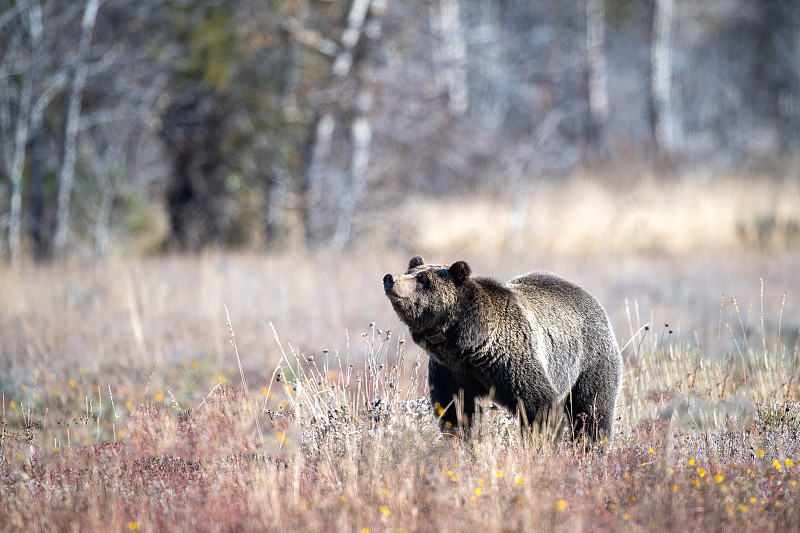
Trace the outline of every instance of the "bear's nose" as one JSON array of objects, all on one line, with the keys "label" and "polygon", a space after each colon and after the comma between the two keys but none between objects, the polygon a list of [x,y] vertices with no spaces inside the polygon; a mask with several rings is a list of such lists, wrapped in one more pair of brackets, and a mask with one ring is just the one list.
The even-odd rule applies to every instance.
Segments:
[{"label": "bear's nose", "polygon": [[395,279],[393,275],[389,274],[388,274],[384,276],[383,281],[384,290],[386,291],[390,291],[395,283]]}]

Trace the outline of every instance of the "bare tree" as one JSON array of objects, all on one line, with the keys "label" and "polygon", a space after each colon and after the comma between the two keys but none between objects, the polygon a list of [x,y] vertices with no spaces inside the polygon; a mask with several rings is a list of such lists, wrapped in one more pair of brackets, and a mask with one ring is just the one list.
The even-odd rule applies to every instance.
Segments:
[{"label": "bare tree", "polygon": [[605,141],[605,130],[609,114],[609,107],[607,87],[607,74],[605,50],[605,28],[603,0],[586,0],[587,65],[589,102],[590,128],[589,136],[592,143],[596,146],[602,146]]},{"label": "bare tree", "polygon": [[675,4],[674,0],[656,0],[653,24],[651,50],[651,94],[653,110],[653,126],[654,136],[658,149],[668,153],[677,148],[678,144],[678,125],[673,104],[672,89],[672,30]]},{"label": "bare tree", "polygon": [[[714,0],[710,2],[599,0],[555,4],[541,0],[438,0],[317,2],[309,0],[275,0],[267,10],[259,0],[221,2],[153,0],[21,0],[0,2],[0,229],[4,248],[17,262],[29,242],[35,256],[88,251],[91,242],[100,258],[132,218],[149,220],[147,209],[166,208],[172,224],[170,238],[189,250],[209,244],[285,246],[299,244],[340,249],[362,237],[388,198],[402,198],[411,187],[432,195],[489,188],[514,202],[507,235],[510,244],[521,241],[527,198],[536,182],[563,176],[605,148],[606,140],[638,150],[648,147],[710,165],[725,164],[749,154],[794,156],[800,143],[798,36],[800,4],[792,0]],[[119,31],[122,20],[132,31]]]},{"label": "bare tree", "polygon": [[[12,262],[16,265],[19,260],[21,232],[22,175],[32,109],[33,81],[34,77],[32,72],[36,67],[32,61],[29,65],[30,73],[23,80],[19,103],[13,158],[10,173],[12,188],[10,208],[9,233],[9,246]],[[32,51],[37,48],[42,32],[42,15],[41,6],[37,0],[30,0],[23,9],[27,12],[27,19]]]},{"label": "bare tree", "polygon": [[73,186],[75,166],[77,151],[77,139],[81,116],[81,103],[89,69],[87,59],[91,46],[94,27],[101,0],[86,0],[81,27],[81,36],[78,51],[78,62],[76,66],[70,93],[65,131],[63,160],[58,176],[59,189],[54,246],[57,254],[63,253],[67,243],[67,236],[69,221],[70,199]]},{"label": "bare tree", "polygon": [[438,66],[437,73],[437,82],[441,90],[449,97],[448,106],[451,113],[456,116],[461,115],[466,112],[469,102],[469,96],[466,75],[466,66],[467,58],[466,45],[461,24],[461,13],[460,0],[437,0],[431,4],[431,25],[437,38],[434,50],[434,63]]},{"label": "bare tree", "polygon": [[[339,207],[337,220],[330,247],[335,250],[341,250],[350,239],[356,208],[365,195],[368,184],[368,165],[373,134],[369,118],[373,105],[374,95],[368,79],[371,75],[370,70],[364,61],[360,66],[358,74],[358,92],[355,99],[354,118],[350,127],[350,138],[351,154],[341,193],[341,203]],[[371,17],[365,26],[366,38],[371,42],[377,41],[381,35],[381,19],[386,9],[386,0],[371,0],[370,11]]]},{"label": "bare tree", "polygon": [[[356,61],[356,47],[366,32],[368,40],[377,40],[381,33],[380,19],[385,10],[385,0],[353,0],[347,18],[347,27],[342,35],[340,46],[332,66],[332,84],[350,88],[342,92],[350,97],[336,106],[328,106],[320,115],[315,124],[308,171],[306,195],[307,231],[312,244],[324,244],[334,249],[340,249],[349,240],[356,206],[366,187],[366,173],[372,134],[372,130],[367,117],[372,107],[373,96],[368,81],[369,73],[362,68],[363,54],[358,55],[360,62]],[[349,148],[333,153],[336,130],[349,130],[349,138],[340,144]],[[345,150],[350,154],[343,166],[331,160],[333,155],[340,157]],[[327,193],[335,197],[324,198],[327,185]],[[370,13],[373,19],[367,23]]]}]

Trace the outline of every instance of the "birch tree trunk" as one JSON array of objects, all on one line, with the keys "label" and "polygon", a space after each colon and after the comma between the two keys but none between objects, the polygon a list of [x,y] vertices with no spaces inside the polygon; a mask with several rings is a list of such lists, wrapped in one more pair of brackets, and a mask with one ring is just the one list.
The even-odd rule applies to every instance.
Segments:
[{"label": "birch tree trunk", "polygon": [[676,149],[677,137],[677,126],[673,107],[672,94],[672,54],[671,31],[674,15],[674,0],[656,0],[652,35],[651,60],[651,94],[653,110],[653,131],[657,149],[668,153]]},{"label": "birch tree trunk", "polygon": [[[10,177],[12,188],[10,207],[9,234],[9,249],[12,263],[16,265],[19,261],[21,234],[21,218],[22,178],[32,110],[33,85],[35,62],[31,61],[29,74],[23,81],[16,127],[14,149],[14,153],[11,166]],[[36,51],[42,32],[42,17],[41,6],[37,0],[32,0],[27,5],[29,30],[32,50]]]},{"label": "birch tree trunk", "polygon": [[371,0],[353,0],[347,21],[348,26],[342,36],[340,50],[336,57],[333,67],[333,74],[338,77],[347,77],[353,64],[354,56],[353,51],[360,38],[364,28],[364,24],[370,7]]},{"label": "birch tree trunk", "polygon": [[365,116],[359,116],[352,125],[350,140],[352,147],[352,153],[348,175],[340,194],[340,201],[334,234],[331,240],[330,248],[337,251],[341,250],[347,243],[351,234],[355,212],[359,201],[363,195],[366,184],[365,176],[369,157],[369,150],[372,137],[371,126]]},{"label": "birch tree trunk", "polygon": [[587,61],[590,123],[589,128],[589,137],[591,142],[596,145],[604,144],[605,129],[609,114],[609,109],[607,88],[606,59],[604,50],[605,44],[605,33],[603,0],[586,0]]},{"label": "birch tree trunk", "polygon": [[17,122],[14,153],[11,168],[11,193],[9,231],[9,248],[12,264],[18,264],[20,251],[21,219],[21,200],[22,194],[21,187],[27,140],[28,136],[30,107],[32,95],[32,81],[30,75],[24,79],[20,99],[20,107]]},{"label": "birch tree trunk", "polygon": [[433,6],[431,20],[434,33],[438,37],[438,42],[434,52],[434,61],[439,67],[437,74],[437,82],[440,87],[449,97],[448,107],[452,115],[459,116],[466,112],[469,102],[466,71],[466,46],[460,19],[461,14],[460,0],[437,0]]},{"label": "birch tree trunk", "polygon": [[323,190],[326,178],[330,180],[330,174],[327,164],[327,158],[330,153],[335,125],[333,113],[325,112],[318,118],[315,126],[309,166],[307,171],[306,203],[305,207],[306,215],[306,228],[307,238],[313,245],[321,240],[321,233],[326,221],[325,210],[322,204],[323,196]]},{"label": "birch tree trunk", "polygon": [[[360,77],[355,105],[356,116],[350,127],[350,139],[351,155],[341,193],[341,201],[335,230],[332,238],[330,247],[334,250],[341,250],[348,242],[351,234],[357,205],[363,198],[366,191],[368,178],[367,174],[372,136],[372,128],[368,118],[372,108],[374,97],[373,93],[368,84],[363,78],[369,77],[368,68],[362,64],[358,76]],[[369,41],[377,41],[381,34],[381,18],[385,10],[386,0],[371,0],[371,7],[372,19],[364,28]],[[361,23],[363,28],[364,23],[362,19]]]},{"label": "birch tree trunk", "polygon": [[[308,171],[306,197],[306,213],[307,235],[312,244],[318,244],[326,240],[324,235],[326,227],[330,228],[330,218],[335,215],[335,224],[328,245],[340,246],[343,238],[345,242],[349,233],[349,227],[354,209],[354,200],[352,196],[352,160],[347,170],[335,169],[328,161],[331,151],[337,120],[333,110],[325,110],[317,120]],[[332,67],[332,75],[334,82],[343,80],[350,76],[354,63],[354,50],[364,31],[367,17],[372,3],[377,3],[379,8],[385,3],[375,0],[353,0],[347,19],[347,27],[342,35],[340,46]],[[323,195],[326,182],[339,185],[332,188],[339,197],[338,208],[334,209],[332,205],[324,205]],[[355,119],[351,128],[360,121]],[[353,143],[353,150],[357,144]],[[351,139],[354,138],[351,130]]]},{"label": "birch tree trunk", "polygon": [[88,67],[86,60],[91,47],[92,36],[97,14],[101,0],[87,0],[81,26],[81,36],[78,52],[78,63],[76,67],[69,99],[65,131],[64,152],[62,163],[58,176],[59,192],[58,197],[54,246],[56,254],[62,254],[66,248],[69,220],[70,201],[74,177],[74,172],[77,150],[77,137],[80,124],[81,104],[84,89],[88,74]]}]

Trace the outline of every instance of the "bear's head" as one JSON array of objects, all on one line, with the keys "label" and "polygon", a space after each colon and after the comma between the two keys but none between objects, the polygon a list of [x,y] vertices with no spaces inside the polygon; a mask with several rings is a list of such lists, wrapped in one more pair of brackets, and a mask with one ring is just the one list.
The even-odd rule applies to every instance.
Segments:
[{"label": "bear's head", "polygon": [[410,261],[406,273],[399,275],[387,274],[383,279],[384,290],[398,316],[409,328],[412,332],[441,331],[449,326],[455,315],[460,290],[467,282],[471,273],[469,265],[463,261],[459,261],[449,266],[438,264],[425,264],[421,256],[415,256]]}]

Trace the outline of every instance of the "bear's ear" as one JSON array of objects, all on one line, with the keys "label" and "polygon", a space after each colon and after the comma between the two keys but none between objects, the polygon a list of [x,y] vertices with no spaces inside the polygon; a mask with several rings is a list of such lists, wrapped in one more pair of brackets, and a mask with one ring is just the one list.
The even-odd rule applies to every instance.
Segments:
[{"label": "bear's ear", "polygon": [[464,261],[458,261],[450,266],[448,271],[456,286],[460,286],[464,284],[469,277],[471,273],[471,269],[469,265]]},{"label": "bear's ear", "polygon": [[417,256],[412,257],[409,263],[408,269],[410,270],[424,264],[424,260],[421,256],[417,255]]}]

